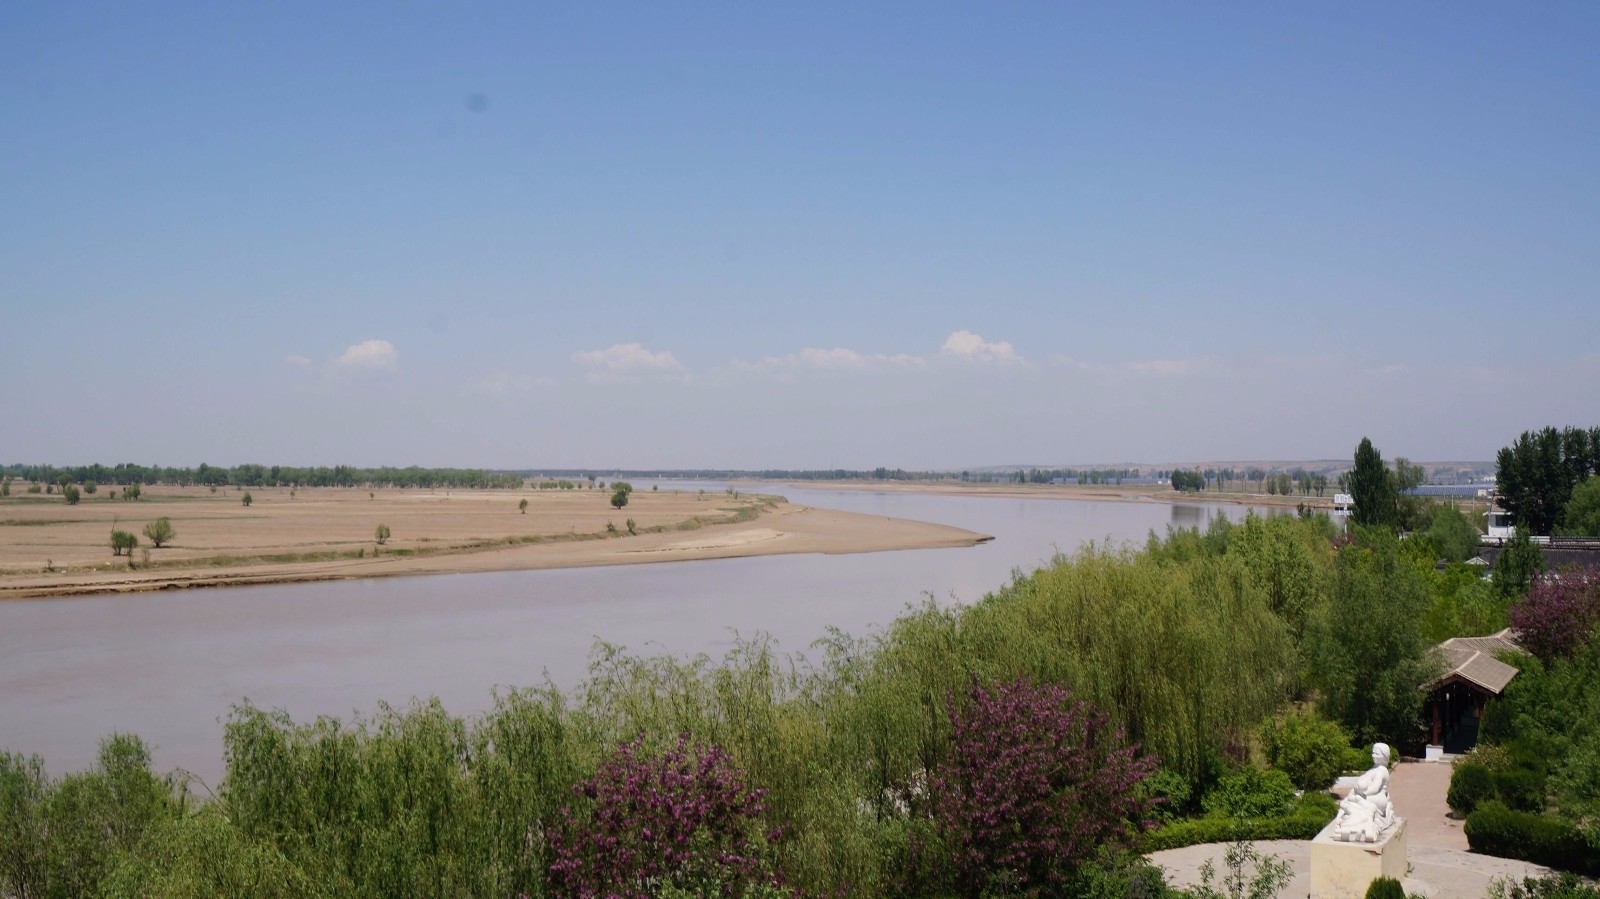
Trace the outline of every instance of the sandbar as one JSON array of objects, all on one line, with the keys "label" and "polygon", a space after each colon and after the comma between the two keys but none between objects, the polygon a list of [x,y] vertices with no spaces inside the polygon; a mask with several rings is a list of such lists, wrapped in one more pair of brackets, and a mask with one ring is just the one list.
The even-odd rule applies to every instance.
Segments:
[{"label": "sandbar", "polygon": [[[416,490],[347,488],[255,489],[247,507],[238,488],[190,487],[146,487],[142,498],[130,503],[101,494],[70,507],[58,497],[31,496],[0,501],[0,599],[71,596],[376,577],[651,563],[802,553],[833,554],[971,546],[993,538],[948,525],[802,506],[769,495],[695,490],[635,491],[624,509],[612,508],[609,490]],[[132,557],[112,555],[108,537],[113,528],[140,534],[145,523],[168,516],[178,534],[169,545],[154,549],[143,535]],[[374,536],[378,523],[388,525],[392,536],[380,546]]]}]

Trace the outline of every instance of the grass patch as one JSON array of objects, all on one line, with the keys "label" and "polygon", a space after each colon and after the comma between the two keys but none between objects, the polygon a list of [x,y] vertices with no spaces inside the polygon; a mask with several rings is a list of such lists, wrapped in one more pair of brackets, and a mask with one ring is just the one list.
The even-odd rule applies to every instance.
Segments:
[{"label": "grass patch", "polygon": [[76,520],[45,519],[33,520],[6,519],[0,521],[0,526],[31,527],[63,525],[82,523]]}]

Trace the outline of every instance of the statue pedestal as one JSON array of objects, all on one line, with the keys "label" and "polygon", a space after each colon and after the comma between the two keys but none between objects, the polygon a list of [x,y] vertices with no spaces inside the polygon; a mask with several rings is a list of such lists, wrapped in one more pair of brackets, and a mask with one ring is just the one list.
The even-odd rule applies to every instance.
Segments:
[{"label": "statue pedestal", "polygon": [[1372,880],[1382,875],[1404,881],[1408,870],[1405,820],[1401,819],[1374,843],[1335,841],[1331,835],[1331,823],[1312,840],[1310,854],[1310,899],[1363,899]]}]

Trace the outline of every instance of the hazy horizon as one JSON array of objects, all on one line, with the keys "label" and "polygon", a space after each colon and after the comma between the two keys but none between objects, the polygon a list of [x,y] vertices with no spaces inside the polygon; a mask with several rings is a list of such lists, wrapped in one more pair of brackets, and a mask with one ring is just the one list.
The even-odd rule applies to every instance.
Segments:
[{"label": "hazy horizon", "polygon": [[531,458],[557,468],[950,469],[1013,458],[1342,459],[1367,435],[1389,459],[1487,459],[1527,428],[1600,424],[1600,251],[1600,7],[1194,7],[1179,4],[1106,8],[810,5],[792,8],[275,6],[271,7],[21,4],[0,33],[0,333],[0,461],[409,465],[518,469]]}]

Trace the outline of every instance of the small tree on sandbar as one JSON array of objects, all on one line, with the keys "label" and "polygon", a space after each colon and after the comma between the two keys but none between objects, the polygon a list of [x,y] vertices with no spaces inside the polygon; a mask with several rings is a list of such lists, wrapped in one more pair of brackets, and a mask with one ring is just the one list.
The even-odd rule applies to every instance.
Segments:
[{"label": "small tree on sandbar", "polygon": [[132,550],[138,546],[138,537],[130,532],[114,529],[110,535],[110,543],[114,556],[131,555]]},{"label": "small tree on sandbar", "polygon": [[521,513],[525,515],[529,502],[525,497],[519,503],[519,509]]},{"label": "small tree on sandbar", "polygon": [[144,536],[148,538],[156,548],[160,548],[175,538],[176,534],[169,518],[163,517],[145,525],[143,529]]},{"label": "small tree on sandbar", "polygon": [[391,536],[390,528],[385,524],[379,524],[375,530],[375,542],[379,545],[385,544]]},{"label": "small tree on sandbar", "polygon": [[253,503],[253,498],[250,492],[246,491],[241,498],[241,502],[244,507],[249,507]]}]

